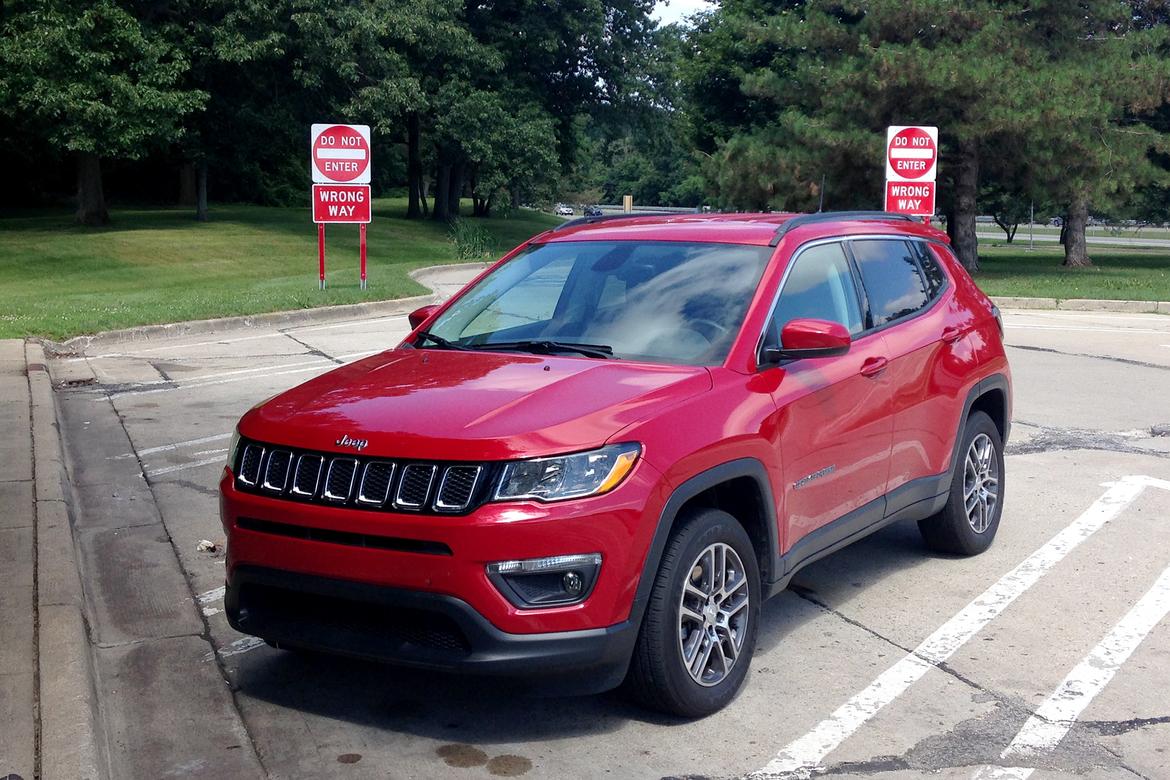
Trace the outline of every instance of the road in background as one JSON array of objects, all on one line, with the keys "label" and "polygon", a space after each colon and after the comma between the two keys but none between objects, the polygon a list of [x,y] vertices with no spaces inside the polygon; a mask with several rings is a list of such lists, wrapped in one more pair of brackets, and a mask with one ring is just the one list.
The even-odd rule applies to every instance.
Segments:
[{"label": "road in background", "polygon": [[[253,404],[335,366],[395,345],[408,330],[404,316],[106,346],[52,364],[74,491],[74,513],[111,763],[115,777],[587,777],[732,776],[824,766],[830,775],[968,778],[987,764],[1039,768],[1035,778],[1066,770],[1100,778],[1170,776],[1170,705],[1170,624],[1156,619],[1098,692],[1086,699],[1059,741],[1027,755],[1002,754],[1061,685],[1149,592],[1170,564],[1170,491],[1159,486],[1170,471],[1170,317],[1105,313],[1007,312],[1005,319],[1016,390],[1015,422],[1008,450],[1005,512],[996,544],[977,559],[951,559],[926,552],[913,524],[895,525],[800,572],[790,589],[764,606],[756,656],[744,691],[726,710],[701,721],[681,722],[636,709],[615,694],[581,698],[527,698],[491,681],[460,679],[350,660],[277,651],[231,630],[222,614],[223,556],[216,490],[233,424]],[[942,626],[945,637],[924,645]]]}]

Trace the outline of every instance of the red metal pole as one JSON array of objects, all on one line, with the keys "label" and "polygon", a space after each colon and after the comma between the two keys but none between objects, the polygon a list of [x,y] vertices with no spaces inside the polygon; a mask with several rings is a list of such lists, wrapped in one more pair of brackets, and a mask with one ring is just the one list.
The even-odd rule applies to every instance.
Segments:
[{"label": "red metal pole", "polygon": [[319,270],[319,283],[321,291],[326,289],[325,252],[325,223],[318,223],[318,248]]},{"label": "red metal pole", "polygon": [[363,222],[360,226],[360,237],[359,241],[360,251],[360,283],[361,289],[365,290],[367,286],[367,225]]}]

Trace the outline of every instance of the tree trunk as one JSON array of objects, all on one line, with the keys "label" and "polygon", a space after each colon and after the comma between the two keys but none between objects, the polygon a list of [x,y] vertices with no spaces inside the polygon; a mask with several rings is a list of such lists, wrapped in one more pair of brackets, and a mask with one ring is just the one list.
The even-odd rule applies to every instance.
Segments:
[{"label": "tree trunk", "polygon": [[408,219],[417,219],[424,216],[424,207],[425,197],[422,190],[423,168],[420,146],[420,121],[417,113],[412,112],[407,116],[408,156],[407,172],[408,176]]},{"label": "tree trunk", "polygon": [[78,207],[74,220],[81,224],[92,226],[106,225],[110,221],[104,197],[100,160],[96,153],[88,152],[80,152],[77,158]]},{"label": "tree trunk", "polygon": [[1083,195],[1077,195],[1069,205],[1063,233],[1063,243],[1065,251],[1064,267],[1091,267],[1092,263],[1087,253],[1086,238],[1086,231],[1088,216],[1088,201]]},{"label": "tree trunk", "polygon": [[202,222],[208,221],[207,172],[208,174],[208,165],[206,160],[202,160],[198,164],[197,175],[196,220]]},{"label": "tree trunk", "polygon": [[464,183],[464,178],[465,166],[462,162],[451,166],[451,181],[448,192],[448,219],[456,219],[460,214],[460,204]]},{"label": "tree trunk", "polygon": [[178,205],[185,207],[192,207],[196,205],[196,174],[195,167],[192,163],[188,162],[182,164],[179,169],[180,179],[180,187],[179,192]]},{"label": "tree trunk", "polygon": [[437,221],[445,222],[450,220],[449,210],[449,199],[448,194],[451,178],[451,170],[452,166],[440,164],[437,166],[436,185],[433,201],[432,218]]},{"label": "tree trunk", "polygon": [[959,142],[958,170],[955,179],[954,208],[954,227],[952,233],[948,221],[948,230],[952,238],[953,248],[962,265],[970,272],[978,271],[978,242],[976,234],[976,200],[978,185],[979,159],[977,142],[970,140]]}]

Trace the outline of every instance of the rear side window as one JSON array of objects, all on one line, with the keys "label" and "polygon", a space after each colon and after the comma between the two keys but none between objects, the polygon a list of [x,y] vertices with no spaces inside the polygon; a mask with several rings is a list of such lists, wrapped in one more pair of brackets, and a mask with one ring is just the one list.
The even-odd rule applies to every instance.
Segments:
[{"label": "rear side window", "polygon": [[864,328],[856,290],[848,261],[841,243],[832,243],[810,247],[797,256],[785,282],[778,301],[772,324],[774,341],[779,344],[779,331],[791,320],[801,318],[813,318],[837,322],[845,326],[855,336]]},{"label": "rear side window", "polygon": [[936,259],[923,242],[914,242],[913,246],[917,251],[920,266],[927,282],[929,295],[932,299],[945,284],[946,278]]},{"label": "rear side window", "polygon": [[897,240],[860,240],[851,242],[851,248],[858,264],[873,320],[872,327],[878,327],[916,312],[925,307],[931,297],[926,281],[923,277],[909,242]]}]

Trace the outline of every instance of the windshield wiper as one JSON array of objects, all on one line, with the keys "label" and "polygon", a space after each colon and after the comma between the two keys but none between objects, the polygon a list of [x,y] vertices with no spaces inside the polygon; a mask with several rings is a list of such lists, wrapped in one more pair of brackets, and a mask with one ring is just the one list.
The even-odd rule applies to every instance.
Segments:
[{"label": "windshield wiper", "polygon": [[549,340],[525,340],[508,342],[492,342],[469,345],[463,348],[490,350],[516,350],[532,352],[538,354],[554,354],[560,352],[574,352],[584,356],[602,359],[607,359],[613,357],[613,348],[608,345],[553,341]]},{"label": "windshield wiper", "polygon": [[429,341],[442,348],[456,350],[467,350],[469,347],[455,343],[427,331],[423,330],[417,333],[416,345],[420,345],[425,342]]}]

